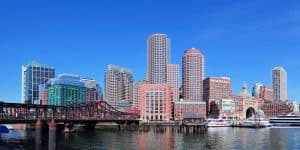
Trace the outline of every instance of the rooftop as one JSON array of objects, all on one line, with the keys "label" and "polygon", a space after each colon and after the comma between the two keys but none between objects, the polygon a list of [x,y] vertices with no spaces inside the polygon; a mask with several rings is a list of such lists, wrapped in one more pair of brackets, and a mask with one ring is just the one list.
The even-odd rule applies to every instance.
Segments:
[{"label": "rooftop", "polygon": [[23,66],[30,67],[38,67],[47,68],[56,69],[54,67],[47,65],[39,63],[35,61],[33,61],[28,64],[27,65],[23,65]]},{"label": "rooftop", "polygon": [[207,103],[203,101],[176,101],[175,104],[188,104],[192,105],[199,104],[205,105]]}]

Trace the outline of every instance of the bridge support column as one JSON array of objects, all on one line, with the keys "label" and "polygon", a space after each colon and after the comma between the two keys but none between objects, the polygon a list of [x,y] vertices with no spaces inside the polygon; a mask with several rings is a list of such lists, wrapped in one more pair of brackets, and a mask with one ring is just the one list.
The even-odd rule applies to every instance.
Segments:
[{"label": "bridge support column", "polygon": [[49,124],[49,134],[48,145],[48,149],[51,150],[55,150],[56,148],[56,124],[53,118]]},{"label": "bridge support column", "polygon": [[89,122],[91,123],[86,123],[85,126],[85,130],[95,130],[96,124],[95,122]]},{"label": "bridge support column", "polygon": [[40,119],[36,122],[35,127],[35,148],[36,150],[40,150],[41,149],[42,141],[42,122]]}]

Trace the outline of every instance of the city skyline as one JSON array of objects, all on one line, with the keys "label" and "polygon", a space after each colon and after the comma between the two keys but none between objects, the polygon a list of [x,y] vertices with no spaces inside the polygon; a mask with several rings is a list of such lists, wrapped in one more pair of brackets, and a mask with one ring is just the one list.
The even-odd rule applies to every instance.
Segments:
[{"label": "city skyline", "polygon": [[[73,73],[83,77],[89,77],[95,79],[104,88],[104,75],[107,64],[113,64],[132,69],[134,80],[144,80],[146,71],[147,38],[150,34],[159,33],[166,33],[171,40],[171,63],[182,65],[180,60],[185,49],[192,47],[200,48],[205,57],[205,77],[214,76],[227,76],[231,78],[233,93],[239,93],[242,83],[247,83],[250,88],[256,83],[261,83],[269,87],[272,87],[271,69],[281,65],[288,73],[288,99],[299,101],[300,99],[298,92],[300,88],[297,84],[299,73],[299,62],[296,57],[300,55],[296,43],[299,43],[298,36],[290,30],[297,30],[293,27],[300,21],[293,14],[297,12],[294,4],[273,4],[267,10],[259,9],[267,14],[256,21],[260,21],[269,15],[268,11],[279,7],[286,6],[281,9],[281,16],[276,17],[276,13],[272,16],[275,21],[275,25],[266,23],[254,23],[250,25],[255,29],[233,29],[228,26],[230,20],[242,24],[245,19],[241,18],[227,17],[223,20],[220,11],[214,11],[220,9],[230,14],[240,12],[247,14],[257,14],[251,9],[242,11],[238,9],[248,7],[253,8],[258,5],[267,3],[250,2],[240,3],[232,5],[226,4],[219,4],[213,7],[207,3],[194,3],[183,4],[182,9],[193,8],[193,4],[209,6],[204,12],[193,10],[191,13],[180,11],[179,19],[170,26],[174,20],[167,19],[170,13],[161,16],[154,14],[158,19],[162,20],[161,26],[155,25],[149,28],[153,24],[145,25],[146,21],[140,25],[132,15],[132,11],[124,14],[126,19],[120,20],[125,27],[120,28],[112,27],[106,32],[102,29],[115,22],[111,21],[107,24],[101,24],[101,21],[93,22],[94,15],[90,18],[83,15],[77,16],[83,20],[69,29],[66,28],[74,21],[71,17],[79,15],[73,10],[71,14],[59,9],[58,12],[66,14],[66,20],[59,20],[51,21],[51,17],[58,14],[48,14],[43,10],[39,9],[39,3],[31,5],[34,11],[25,12],[23,16],[20,10],[12,13],[20,4],[13,6],[9,1],[0,6],[12,9],[1,9],[5,15],[4,19],[5,23],[0,26],[0,30],[3,35],[0,39],[0,47],[2,54],[0,58],[1,76],[1,91],[5,91],[0,96],[0,100],[11,102],[20,102],[21,92],[21,66],[31,61],[35,61],[55,67],[57,73]],[[98,10],[99,5],[92,6],[85,3],[86,7],[92,7],[90,12],[83,13],[88,15],[95,11],[99,18],[103,17]],[[282,24],[289,24],[284,27],[290,27],[289,32],[275,31]],[[14,16],[21,25],[17,25],[9,16]],[[166,8],[163,12],[171,11],[176,14],[174,9]],[[245,31],[246,36],[238,35],[238,31]],[[144,14],[134,16],[138,18],[144,15],[148,19],[152,17]],[[117,14],[122,11],[112,14],[112,18],[118,19]],[[246,19],[253,20],[254,18],[246,15]],[[221,26],[216,26],[217,21],[221,21]],[[157,8],[167,6],[166,2]],[[137,23],[140,28],[129,23]],[[233,31],[233,35],[228,35],[229,31]],[[37,21],[42,16],[45,20]],[[54,4],[49,8],[57,8]],[[39,11],[39,15],[31,15],[35,13]],[[208,16],[214,16],[210,19],[206,20]],[[147,9],[151,8],[140,4]],[[50,28],[49,23],[55,26]],[[177,30],[180,26],[183,31]],[[215,25],[211,29],[209,25]],[[280,35],[277,39],[274,35]],[[200,24],[206,21],[205,25]],[[28,10],[24,6],[22,9]],[[103,4],[107,6],[112,4]]]}]

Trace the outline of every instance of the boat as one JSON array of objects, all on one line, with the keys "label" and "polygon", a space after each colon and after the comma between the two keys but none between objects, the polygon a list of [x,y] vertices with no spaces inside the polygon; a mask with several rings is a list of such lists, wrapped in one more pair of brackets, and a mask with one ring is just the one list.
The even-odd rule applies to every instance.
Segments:
[{"label": "boat", "polygon": [[278,115],[278,116],[274,118],[270,118],[269,121],[272,125],[277,126],[300,126],[300,115],[296,115],[292,113],[288,113],[290,114],[282,115]]},{"label": "boat", "polygon": [[205,120],[205,126],[208,127],[228,127],[232,126],[232,125],[234,121],[231,119],[223,119],[221,118],[217,119],[209,118]]},{"label": "boat", "polygon": [[4,125],[0,125],[0,133],[9,133],[9,129],[5,126]]},{"label": "boat", "polygon": [[236,126],[237,127],[255,128],[259,128],[268,127],[272,126],[272,124],[270,124],[268,120],[264,120],[264,118],[249,118],[244,121],[239,122]]},{"label": "boat", "polygon": [[14,130],[14,127],[11,125],[7,125],[5,126],[9,129],[7,130]]}]

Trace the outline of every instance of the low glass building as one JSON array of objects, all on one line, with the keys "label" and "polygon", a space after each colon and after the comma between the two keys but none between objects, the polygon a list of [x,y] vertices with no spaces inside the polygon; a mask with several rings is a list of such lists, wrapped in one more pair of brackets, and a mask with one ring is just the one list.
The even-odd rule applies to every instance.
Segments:
[{"label": "low glass building", "polygon": [[75,104],[88,102],[92,102],[96,100],[96,88],[90,88],[86,87],[84,82],[80,81],[80,77],[76,75],[66,74],[62,74],[57,77],[59,78],[51,79],[49,80],[46,86],[47,96],[46,104],[49,105],[54,105],[63,106]]}]

